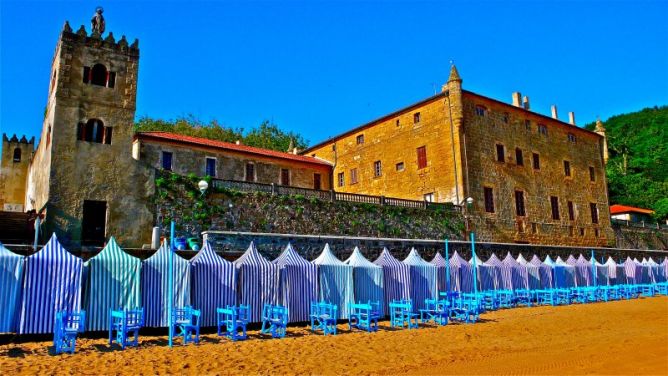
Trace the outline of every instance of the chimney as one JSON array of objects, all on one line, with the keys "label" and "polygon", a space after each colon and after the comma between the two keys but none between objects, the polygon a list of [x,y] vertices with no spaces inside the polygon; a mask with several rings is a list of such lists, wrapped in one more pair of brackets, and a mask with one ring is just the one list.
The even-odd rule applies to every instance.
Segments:
[{"label": "chimney", "polygon": [[551,108],[551,114],[553,119],[558,119],[557,107],[556,105],[552,105]]},{"label": "chimney", "polygon": [[575,121],[575,117],[574,112],[570,112],[568,113],[569,117],[569,123],[572,125],[576,125]]},{"label": "chimney", "polygon": [[512,102],[513,106],[520,107],[521,107],[521,93],[519,92],[513,92],[512,95]]},{"label": "chimney", "polygon": [[293,148],[292,152],[295,156],[296,155],[298,154],[298,148],[294,147],[296,148]]},{"label": "chimney", "polygon": [[235,144],[237,145],[241,145],[241,140],[236,140]]},{"label": "chimney", "polygon": [[523,106],[525,110],[530,110],[529,98],[528,96],[524,96],[523,101]]}]

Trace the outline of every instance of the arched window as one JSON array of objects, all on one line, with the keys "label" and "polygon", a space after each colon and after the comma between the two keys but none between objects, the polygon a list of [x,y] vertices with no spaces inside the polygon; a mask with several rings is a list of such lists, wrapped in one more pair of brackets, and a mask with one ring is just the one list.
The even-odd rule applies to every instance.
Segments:
[{"label": "arched window", "polygon": [[92,67],[91,76],[91,84],[101,86],[107,86],[107,81],[108,75],[107,70],[105,66],[101,64],[97,64]]},{"label": "arched window", "polygon": [[17,148],[14,149],[13,157],[13,161],[16,162],[20,162],[21,160],[21,149],[17,147]]},{"label": "arched window", "polygon": [[111,144],[112,131],[112,127],[105,127],[102,121],[98,119],[91,119],[84,123],[79,123],[77,131],[77,139],[81,141],[93,142],[98,143]]}]

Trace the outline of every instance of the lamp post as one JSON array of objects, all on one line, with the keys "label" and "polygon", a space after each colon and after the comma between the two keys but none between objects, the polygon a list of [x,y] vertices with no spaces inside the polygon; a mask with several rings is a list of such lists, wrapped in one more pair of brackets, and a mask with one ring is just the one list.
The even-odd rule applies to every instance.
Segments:
[{"label": "lamp post", "polygon": [[470,214],[474,201],[473,197],[468,197],[466,200],[466,210],[465,219],[467,231],[470,233],[471,247],[472,256],[473,264],[473,273],[472,273],[474,293],[477,297],[477,258],[475,250],[475,234],[471,226],[470,221]]},{"label": "lamp post", "polygon": [[204,180],[202,180],[198,183],[198,187],[201,193],[201,196],[205,196],[204,195],[209,186],[208,182]]}]

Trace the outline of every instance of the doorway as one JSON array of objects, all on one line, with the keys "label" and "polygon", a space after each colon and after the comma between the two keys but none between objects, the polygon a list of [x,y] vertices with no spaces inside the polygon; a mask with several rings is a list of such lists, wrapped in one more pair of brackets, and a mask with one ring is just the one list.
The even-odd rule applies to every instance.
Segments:
[{"label": "doorway", "polygon": [[82,232],[81,238],[82,240],[82,245],[99,246],[103,246],[105,241],[106,225],[107,203],[106,201],[99,201],[85,200],[83,207]]}]

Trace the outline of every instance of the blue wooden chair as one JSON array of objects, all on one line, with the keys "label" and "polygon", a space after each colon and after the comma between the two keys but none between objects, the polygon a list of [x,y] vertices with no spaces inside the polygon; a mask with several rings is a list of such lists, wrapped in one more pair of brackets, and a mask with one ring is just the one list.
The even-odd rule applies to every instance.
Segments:
[{"label": "blue wooden chair", "polygon": [[512,290],[507,290],[504,289],[500,290],[496,290],[496,294],[498,301],[499,308],[512,308],[514,305],[514,295]]},{"label": "blue wooden chair", "polygon": [[409,329],[418,328],[418,314],[413,312],[412,300],[408,299],[409,300],[394,300],[389,304],[390,314],[390,320],[391,327],[406,327]]},{"label": "blue wooden chair", "polygon": [[[250,316],[250,305],[230,306],[229,305],[225,308],[217,308],[217,332],[219,336],[224,335],[234,341],[247,339],[247,326]],[[222,327],[226,327],[223,333]]]},{"label": "blue wooden chair", "polygon": [[500,302],[498,296],[494,290],[479,292],[482,299],[483,308],[486,310],[496,310],[500,308]]},{"label": "blue wooden chair", "polygon": [[537,305],[549,305],[553,306],[556,305],[555,293],[553,289],[540,289],[534,290],[535,300]]},{"label": "blue wooden chair", "polygon": [[644,297],[653,297],[655,294],[655,285],[653,284],[643,284],[639,285],[640,294]]},{"label": "blue wooden chair", "polygon": [[273,338],[284,338],[286,334],[289,315],[289,311],[287,307],[276,305],[265,304],[263,307],[262,318],[262,324],[261,333],[266,334],[270,333]]},{"label": "blue wooden chair", "polygon": [[76,312],[60,311],[56,312],[54,330],[54,338],[53,342],[55,353],[58,354],[65,352],[72,354],[75,352],[77,334],[85,331],[85,322],[86,312],[82,310],[83,311]]},{"label": "blue wooden chair", "polygon": [[481,312],[481,302],[479,294],[471,293],[461,293],[459,298],[455,299],[454,304],[450,310],[450,318],[467,323],[472,323],[477,321]]},{"label": "blue wooden chair", "polygon": [[370,332],[378,330],[378,321],[380,317],[380,302],[369,302],[365,303],[350,304],[349,330],[356,328]]},{"label": "blue wooden chair", "polygon": [[664,295],[668,295],[668,282],[661,282],[656,284],[656,292],[659,294]]},{"label": "blue wooden chair", "polygon": [[172,329],[174,334],[177,328],[179,331],[177,336],[182,336],[184,345],[192,342],[198,344],[199,340],[201,314],[201,310],[193,309],[190,305],[182,308],[174,308],[172,311]]},{"label": "blue wooden chair", "polygon": [[338,307],[337,305],[325,302],[312,302],[310,315],[311,327],[312,333],[322,329],[324,335],[330,334],[337,335],[337,315]]},{"label": "blue wooden chair", "polygon": [[518,289],[514,291],[515,306],[516,305],[523,305],[527,307],[531,307],[533,295],[531,291],[527,289]]},{"label": "blue wooden chair", "polygon": [[445,300],[429,299],[425,299],[425,308],[420,310],[420,322],[424,324],[424,323],[433,322],[439,325],[446,325],[448,322],[449,313],[448,304]]},{"label": "blue wooden chair", "polygon": [[[138,336],[140,328],[142,328],[144,324],[144,311],[142,307],[137,309],[129,310],[110,310],[109,321],[109,345],[113,343],[114,339],[124,350],[126,346],[138,346]],[[129,341],[129,334],[133,334],[133,339]]]}]

